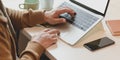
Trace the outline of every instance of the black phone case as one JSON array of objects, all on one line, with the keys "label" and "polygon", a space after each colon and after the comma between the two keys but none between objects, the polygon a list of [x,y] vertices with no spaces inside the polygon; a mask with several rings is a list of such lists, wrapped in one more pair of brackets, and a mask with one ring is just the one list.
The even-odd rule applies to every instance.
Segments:
[{"label": "black phone case", "polygon": [[[113,40],[109,39],[108,37],[101,38],[94,41],[88,42],[88,43],[86,43],[84,45],[85,48],[87,48],[88,50],[93,51],[103,48],[104,47],[111,45],[115,43]],[[102,39],[106,40],[105,39],[108,39],[109,43],[104,43],[104,45],[100,47],[98,45],[95,45],[93,44],[93,46],[88,44],[92,44],[92,43],[96,42]],[[104,38],[106,38],[104,39]]]}]

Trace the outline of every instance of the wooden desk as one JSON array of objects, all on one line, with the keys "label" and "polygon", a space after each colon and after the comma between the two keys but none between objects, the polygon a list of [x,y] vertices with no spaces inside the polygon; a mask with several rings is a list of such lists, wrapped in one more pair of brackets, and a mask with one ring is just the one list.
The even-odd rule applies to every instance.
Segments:
[{"label": "wooden desk", "polygon": [[[51,60],[118,60],[120,59],[119,55],[120,57],[120,36],[112,36],[106,25],[105,21],[107,20],[118,19],[120,20],[120,13],[119,15],[120,11],[119,13],[120,9],[120,0],[110,0],[110,3],[106,16],[102,22],[102,25],[101,23],[99,24],[94,28],[77,43],[76,45],[72,46],[71,46],[67,44],[61,40],[58,40],[57,44],[56,44],[52,46],[47,49],[46,54]],[[107,36],[115,41],[115,44],[105,48],[98,50],[94,52],[89,51],[89,50],[84,47],[83,48],[83,44],[93,40],[97,39],[101,37],[104,37],[102,36]],[[23,47],[19,49],[21,49],[20,52],[23,48],[24,49],[25,46],[28,40],[32,38],[31,37],[42,29],[44,28],[38,27],[34,27],[32,28],[26,28],[22,31],[20,32],[22,32],[20,37],[22,37],[24,36],[24,40],[25,38],[27,39],[23,41],[23,38],[20,39],[19,47],[20,46],[21,46]],[[56,0],[56,1],[60,2],[57,0]],[[55,4],[57,4],[56,2]]]},{"label": "wooden desk", "polygon": [[[83,39],[79,41],[76,45],[72,46],[71,46],[67,44],[61,40],[58,40],[57,44],[56,44],[52,46],[47,49],[46,53],[49,58],[53,60],[118,60],[120,59],[119,55],[120,57],[120,36],[112,36],[106,25],[105,21],[108,20],[120,19],[120,13],[119,15],[120,11],[119,13],[120,9],[120,4],[119,6],[120,0],[111,0],[110,3],[106,16],[102,22],[102,24],[99,24],[89,32],[86,36],[82,38]],[[93,40],[97,39],[101,37],[104,37],[102,36],[107,36],[115,41],[115,44],[105,48],[92,52],[87,49],[84,46],[83,48],[83,44]],[[26,36],[29,36],[29,38],[31,37],[39,31],[42,29],[39,27],[34,27],[32,28],[27,28],[23,30]],[[103,28],[102,26],[103,24]]]}]

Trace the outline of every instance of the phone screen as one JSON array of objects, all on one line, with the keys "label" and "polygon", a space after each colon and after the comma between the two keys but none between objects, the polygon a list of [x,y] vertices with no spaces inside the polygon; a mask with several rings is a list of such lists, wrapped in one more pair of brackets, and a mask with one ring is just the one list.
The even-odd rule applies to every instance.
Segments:
[{"label": "phone screen", "polygon": [[92,51],[105,47],[111,45],[115,43],[114,41],[107,37],[102,37],[104,38],[101,38],[91,42],[89,42],[83,45],[86,47],[86,48]]}]

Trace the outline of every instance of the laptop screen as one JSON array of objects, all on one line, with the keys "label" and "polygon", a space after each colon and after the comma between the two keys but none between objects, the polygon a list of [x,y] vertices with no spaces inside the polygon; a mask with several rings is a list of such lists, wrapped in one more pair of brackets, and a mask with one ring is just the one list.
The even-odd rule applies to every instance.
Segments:
[{"label": "laptop screen", "polygon": [[107,7],[108,1],[109,0],[73,0],[80,3],[84,5],[93,9],[102,13],[103,15],[105,12]]}]

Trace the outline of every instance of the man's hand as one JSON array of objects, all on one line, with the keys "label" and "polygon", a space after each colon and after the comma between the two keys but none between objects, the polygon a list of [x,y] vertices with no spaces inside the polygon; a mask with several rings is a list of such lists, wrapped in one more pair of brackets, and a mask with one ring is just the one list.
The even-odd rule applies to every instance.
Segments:
[{"label": "man's hand", "polygon": [[32,38],[32,41],[34,41],[38,43],[44,47],[45,48],[47,48],[52,45],[56,43],[58,38],[58,36],[60,33],[58,30],[54,29],[46,29],[44,30],[37,35]]},{"label": "man's hand", "polygon": [[45,21],[50,24],[55,25],[56,24],[65,23],[67,21],[63,18],[59,18],[59,15],[63,13],[67,13],[65,12],[69,13],[73,18],[75,14],[75,12],[73,10],[67,7],[63,7],[65,8],[59,8],[55,10],[51,11],[46,11],[45,14]]}]

